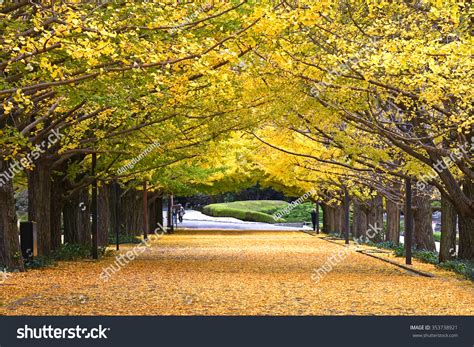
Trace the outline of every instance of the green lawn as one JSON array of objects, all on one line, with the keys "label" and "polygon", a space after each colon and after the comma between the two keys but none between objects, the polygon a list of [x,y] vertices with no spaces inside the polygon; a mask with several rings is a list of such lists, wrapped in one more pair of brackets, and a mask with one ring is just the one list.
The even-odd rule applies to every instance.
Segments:
[{"label": "green lawn", "polygon": [[[218,217],[233,217],[241,220],[271,223],[280,222],[310,222],[311,220],[310,212],[314,205],[310,201],[296,206],[288,213],[282,216],[282,218],[275,220],[272,215],[283,210],[290,205],[287,202],[278,200],[250,200],[248,201],[239,201],[227,203],[210,204],[203,208],[203,213],[207,215]],[[320,217],[322,221],[322,212],[320,209]]]}]

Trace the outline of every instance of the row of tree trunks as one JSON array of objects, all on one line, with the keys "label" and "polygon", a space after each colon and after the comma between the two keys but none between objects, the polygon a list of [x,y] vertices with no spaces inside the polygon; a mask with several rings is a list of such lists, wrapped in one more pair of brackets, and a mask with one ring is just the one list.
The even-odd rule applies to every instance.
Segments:
[{"label": "row of tree trunks", "polygon": [[[72,184],[67,184],[62,175],[53,172],[51,160],[44,158],[35,163],[35,168],[28,173],[28,212],[29,220],[36,222],[38,237],[38,255],[48,255],[62,245],[62,225],[64,232],[64,243],[76,244],[91,247],[91,231],[89,186],[77,189]],[[122,231],[129,235],[140,235],[143,231],[143,223],[142,192],[130,190],[120,195],[120,187],[118,192],[107,185],[101,185],[99,189],[98,201],[99,217],[98,221],[99,225],[98,245],[102,247],[107,246],[109,242],[109,234],[118,225]],[[13,183],[5,180],[5,184],[0,184],[0,265],[12,269],[24,270],[21,254],[16,213]],[[163,204],[162,197],[155,193],[155,197],[150,205],[150,232],[154,231],[158,225],[163,225],[163,217],[162,212]],[[9,163],[0,159],[0,172],[6,171]],[[121,226],[120,222],[122,211],[127,211]],[[73,191],[70,196],[66,197],[67,191]]]},{"label": "row of tree trunks", "polygon": [[[21,254],[19,239],[19,234],[17,224],[17,219],[15,205],[15,201],[13,184],[11,180],[9,180],[3,184],[0,184],[0,265],[12,269],[24,270],[23,261]],[[8,162],[0,158],[0,172],[6,171],[8,167]]]},{"label": "row of tree trunks", "polygon": [[[474,260],[474,184],[471,177],[467,174],[460,180],[456,179],[448,165],[445,169],[439,170],[436,164],[442,163],[446,163],[443,158],[441,153],[436,150],[436,146],[433,139],[429,137],[422,127],[418,127],[422,132],[424,147],[428,154],[432,163],[432,167],[436,172],[438,176],[442,181],[445,192],[449,195],[451,202],[454,206],[458,215],[459,231],[459,246],[458,259]],[[472,149],[473,143],[472,144],[473,133],[471,128],[471,132],[466,137],[467,140],[463,152],[469,156],[466,150]],[[472,174],[472,167],[468,166],[464,169]],[[419,118],[414,116],[413,121],[416,122]]]},{"label": "row of tree trunks", "polygon": [[[352,234],[355,238],[366,237],[368,230],[372,230],[370,239],[374,242],[385,240],[398,245],[400,234],[400,207],[393,201],[386,199],[387,224],[384,231],[383,206],[382,195],[378,195],[363,204],[357,199],[353,199]],[[413,220],[414,226],[413,245],[419,250],[437,251],[432,228],[432,218],[431,199],[429,194],[416,193],[413,199]],[[447,196],[442,196],[442,223],[440,257],[440,262],[455,258],[456,224],[456,209]],[[459,259],[468,259],[471,254],[474,240],[473,229],[474,222],[473,217],[465,217],[459,216],[460,238]],[[326,204],[322,206],[324,211],[323,224],[323,229],[326,233],[330,232],[342,233],[344,224],[344,219],[342,214],[343,206],[334,207]],[[473,182],[467,182],[464,188],[466,195],[473,194]],[[373,231],[377,231],[374,236]]]}]

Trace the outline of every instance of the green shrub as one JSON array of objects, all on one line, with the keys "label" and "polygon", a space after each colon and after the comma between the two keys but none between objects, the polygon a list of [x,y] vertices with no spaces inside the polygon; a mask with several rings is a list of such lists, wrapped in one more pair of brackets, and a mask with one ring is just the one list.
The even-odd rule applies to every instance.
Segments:
[{"label": "green shrub", "polygon": [[[129,244],[127,243],[137,244],[141,242],[140,238],[137,236],[121,234],[119,234],[119,244]],[[114,234],[109,234],[109,238],[108,240],[109,244],[116,244],[116,235]]]},{"label": "green shrub", "polygon": [[262,222],[267,223],[275,223],[276,221],[273,216],[266,213],[255,211],[232,208],[225,206],[214,206],[217,205],[227,205],[225,204],[212,204],[204,207],[202,212],[207,215],[217,217],[231,217],[246,221]]},{"label": "green shrub", "polygon": [[427,263],[434,264],[438,264],[438,254],[439,253],[430,251],[424,250],[422,251],[417,251],[413,252],[413,256],[418,259]]},{"label": "green shrub", "polygon": [[[25,260],[25,268],[39,268],[54,265],[56,261],[72,261],[74,260],[91,258],[92,254],[92,250],[90,246],[86,246],[75,244],[66,244],[68,243],[62,245],[59,249],[55,250],[50,256],[37,256],[30,260],[29,259]],[[105,247],[100,247],[98,251],[99,255],[104,255],[108,254],[108,253]]]},{"label": "green shrub", "polygon": [[[470,280],[474,280],[474,262],[470,261],[451,260],[443,263],[438,263],[439,259],[439,255],[438,252],[429,251],[423,250],[421,251],[413,249],[412,254],[413,258],[418,259],[427,263],[433,264],[440,268],[441,268],[458,273]],[[374,243],[370,241],[365,244],[375,246],[381,248],[391,249],[394,251],[394,255],[398,257],[404,257],[406,253],[404,244],[394,245],[390,242]]]},{"label": "green shrub", "polygon": [[91,246],[86,246],[75,244],[70,244],[66,243],[61,246],[58,250],[54,251],[52,256],[55,260],[68,261],[87,258],[91,256]]},{"label": "green shrub", "polygon": [[[430,251],[424,250],[418,250],[412,249],[412,257],[431,264],[437,264],[438,262],[438,254],[439,253]],[[397,257],[405,257],[406,253],[404,244],[400,244],[397,246],[394,245],[391,249],[394,251],[394,255]]]},{"label": "green shrub", "polygon": [[400,244],[400,245],[394,248],[394,255],[398,257],[404,257],[405,255],[405,249],[404,244]]},{"label": "green shrub", "polygon": [[373,243],[373,245],[379,248],[390,249],[394,249],[396,246],[390,241],[382,241],[384,242]]},{"label": "green shrub", "polygon": [[265,213],[253,211],[246,211],[244,215],[244,221],[251,221],[267,223],[274,223],[277,221],[270,215]]},{"label": "green shrub", "polygon": [[[227,203],[211,204],[206,206],[201,210],[204,214],[216,217],[232,217],[247,221],[253,221],[270,223],[281,222],[311,222],[311,211],[314,207],[313,203],[307,202],[294,206],[284,215],[275,221],[272,215],[282,211],[291,205],[284,201],[274,200],[252,200],[248,201],[239,201]],[[322,208],[320,211],[320,222],[322,221],[323,215]]]},{"label": "green shrub", "polygon": [[456,272],[457,273],[462,275],[468,279],[473,280],[474,280],[474,262],[466,261],[454,260],[450,260],[443,263],[438,264],[437,266],[444,269]]},{"label": "green shrub", "polygon": [[[281,216],[288,222],[311,222],[311,212],[315,207],[313,203],[309,202],[306,202],[295,206],[291,209],[287,215]],[[321,223],[323,220],[323,212],[321,208],[319,210],[319,219]]]},{"label": "green shrub", "polygon": [[54,260],[52,257],[44,256],[37,256],[30,260],[25,260],[25,268],[30,269],[42,268],[43,267],[54,265]]}]

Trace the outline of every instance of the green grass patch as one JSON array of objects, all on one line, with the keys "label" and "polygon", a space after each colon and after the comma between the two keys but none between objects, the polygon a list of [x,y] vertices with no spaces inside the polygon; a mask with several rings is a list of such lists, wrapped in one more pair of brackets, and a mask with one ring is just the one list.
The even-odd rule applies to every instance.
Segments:
[{"label": "green grass patch", "polygon": [[268,214],[272,214],[280,210],[285,208],[288,204],[287,202],[278,200],[250,200],[246,201],[238,201],[226,203],[210,204],[205,207],[210,207],[213,209],[225,209],[230,208],[240,210],[259,212]]}]

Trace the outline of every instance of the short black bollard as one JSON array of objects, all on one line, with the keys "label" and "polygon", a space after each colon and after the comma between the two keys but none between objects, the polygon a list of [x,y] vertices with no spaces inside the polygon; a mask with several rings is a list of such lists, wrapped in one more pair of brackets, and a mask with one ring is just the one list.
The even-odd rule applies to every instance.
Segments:
[{"label": "short black bollard", "polygon": [[28,259],[30,260],[38,255],[37,240],[37,230],[35,222],[20,222],[20,228],[21,248],[22,254],[24,259]]}]

